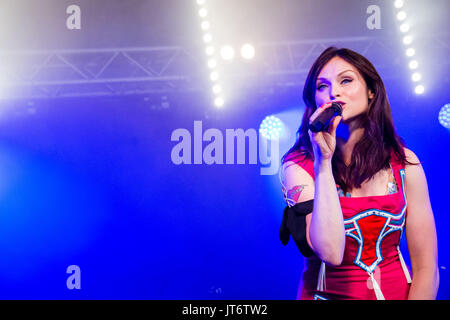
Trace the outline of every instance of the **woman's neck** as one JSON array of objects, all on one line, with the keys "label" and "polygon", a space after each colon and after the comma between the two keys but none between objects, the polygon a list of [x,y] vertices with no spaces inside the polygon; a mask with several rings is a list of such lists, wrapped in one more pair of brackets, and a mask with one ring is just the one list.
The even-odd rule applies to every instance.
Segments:
[{"label": "woman's neck", "polygon": [[364,128],[360,126],[354,125],[354,123],[346,124],[341,122],[337,129],[336,134],[337,142],[337,146],[339,149],[343,158],[344,163],[348,166],[350,163],[353,149],[356,143],[360,140],[364,133]]}]

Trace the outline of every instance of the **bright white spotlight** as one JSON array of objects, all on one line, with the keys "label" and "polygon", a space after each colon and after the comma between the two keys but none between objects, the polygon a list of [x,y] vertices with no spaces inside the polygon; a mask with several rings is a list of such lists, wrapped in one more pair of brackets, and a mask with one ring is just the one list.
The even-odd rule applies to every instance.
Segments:
[{"label": "bright white spotlight", "polygon": [[205,0],[198,0],[196,1],[198,5],[204,5],[205,4]]},{"label": "bright white spotlight", "polygon": [[204,42],[207,43],[211,42],[212,40],[212,35],[208,33],[206,33],[203,37]]},{"label": "bright white spotlight", "polygon": [[408,35],[403,38],[403,43],[406,45],[408,45],[412,43],[413,39],[411,35]]},{"label": "bright white spotlight", "polygon": [[224,104],[224,99],[220,97],[217,97],[214,101],[215,106],[218,107],[222,107]]},{"label": "bright white spotlight", "polygon": [[206,31],[209,30],[210,26],[210,25],[209,21],[202,21],[201,26],[202,30]]},{"label": "bright white spotlight", "polygon": [[405,11],[402,11],[398,12],[397,16],[396,16],[399,21],[402,21],[406,19],[406,15],[407,16]]},{"label": "bright white spotlight", "polygon": [[424,87],[423,85],[419,85],[415,87],[415,93],[418,94],[423,94],[424,92]]},{"label": "bright white spotlight", "polygon": [[279,139],[281,135],[283,132],[283,125],[282,121],[278,118],[272,115],[273,116],[267,116],[261,123],[259,129],[260,134],[267,139],[271,140],[278,139]]},{"label": "bright white spotlight", "polygon": [[410,29],[410,25],[407,23],[403,23],[400,27],[400,31],[404,33],[408,32]]},{"label": "bright white spotlight", "polygon": [[214,94],[220,94],[222,91],[222,87],[220,85],[216,84],[217,85],[214,85],[212,89]]},{"label": "bright white spotlight", "polygon": [[412,60],[411,62],[410,60],[409,67],[412,71],[413,70],[418,68],[418,64],[417,60]]},{"label": "bright white spotlight", "polygon": [[212,56],[214,54],[215,50],[214,46],[208,46],[207,48],[206,46],[205,52],[208,56]]},{"label": "bright white spotlight", "polygon": [[223,59],[226,60],[232,60],[234,57],[234,53],[235,55],[234,49],[230,46],[224,46],[223,48],[222,46],[220,53]]},{"label": "bright white spotlight", "polygon": [[450,103],[446,103],[441,109],[438,117],[440,124],[446,128],[450,129]]},{"label": "bright white spotlight", "polygon": [[210,69],[214,69],[217,65],[217,61],[214,59],[209,59],[208,62],[208,66]]},{"label": "bright white spotlight", "polygon": [[398,10],[400,8],[403,7],[404,3],[403,0],[395,0],[394,5]]},{"label": "bright white spotlight", "polygon": [[416,82],[420,81],[422,77],[420,73],[419,72],[415,72],[414,74],[413,72],[412,79],[415,83]]},{"label": "bright white spotlight", "polygon": [[219,77],[218,73],[216,71],[212,71],[214,72],[211,72],[210,77],[211,81],[217,81]]},{"label": "bright white spotlight", "polygon": [[413,48],[408,48],[406,51],[406,55],[409,57],[411,57],[415,55],[415,49]]},{"label": "bright white spotlight", "polygon": [[254,46],[248,43],[246,44],[244,44],[241,48],[241,56],[245,59],[249,60],[254,58],[255,54],[255,50]]},{"label": "bright white spotlight", "polygon": [[200,14],[198,15],[202,18],[205,18],[206,17],[208,13],[206,9],[205,8],[201,8],[198,13]]}]

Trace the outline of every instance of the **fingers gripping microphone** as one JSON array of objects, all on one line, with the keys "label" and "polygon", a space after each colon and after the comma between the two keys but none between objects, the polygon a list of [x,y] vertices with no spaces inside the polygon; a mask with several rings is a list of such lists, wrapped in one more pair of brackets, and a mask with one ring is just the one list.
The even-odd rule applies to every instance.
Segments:
[{"label": "fingers gripping microphone", "polygon": [[309,126],[309,129],[313,132],[315,132],[324,131],[331,121],[335,116],[340,116],[342,113],[342,108],[341,104],[337,102],[333,102],[331,106],[323,111]]}]

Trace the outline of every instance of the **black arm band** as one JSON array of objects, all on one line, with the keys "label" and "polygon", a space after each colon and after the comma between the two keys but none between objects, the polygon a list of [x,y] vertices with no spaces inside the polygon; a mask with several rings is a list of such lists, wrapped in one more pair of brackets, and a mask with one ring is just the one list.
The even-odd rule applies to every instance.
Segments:
[{"label": "black arm band", "polygon": [[288,206],[284,209],[282,221],[280,229],[279,234],[280,239],[283,245],[287,245],[291,236],[303,256],[308,257],[314,255],[314,253],[311,248],[307,242],[306,237],[306,215],[313,211],[313,200],[309,200],[304,202],[298,203],[291,207]]}]

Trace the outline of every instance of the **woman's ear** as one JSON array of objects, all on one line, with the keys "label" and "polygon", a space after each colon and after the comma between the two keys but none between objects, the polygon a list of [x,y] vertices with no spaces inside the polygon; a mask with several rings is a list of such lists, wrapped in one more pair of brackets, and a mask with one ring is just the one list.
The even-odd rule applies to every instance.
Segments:
[{"label": "woman's ear", "polygon": [[369,88],[368,92],[368,96],[369,100],[373,99],[374,95],[374,94]]}]

